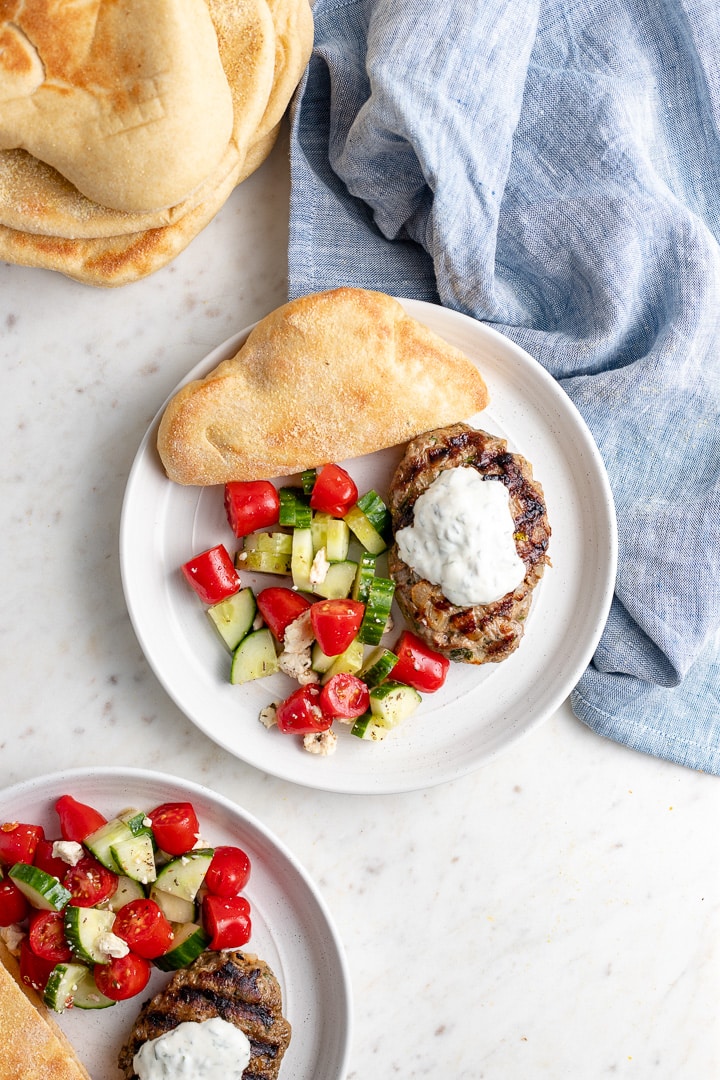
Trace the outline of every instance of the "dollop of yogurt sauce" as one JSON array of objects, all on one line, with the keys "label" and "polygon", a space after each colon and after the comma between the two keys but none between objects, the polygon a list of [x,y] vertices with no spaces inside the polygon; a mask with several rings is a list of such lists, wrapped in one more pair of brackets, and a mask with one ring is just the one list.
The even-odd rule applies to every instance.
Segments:
[{"label": "dollop of yogurt sauce", "polygon": [[451,603],[465,607],[494,602],[520,585],[525,575],[525,567],[517,552],[514,539],[514,527],[507,488],[499,479],[483,479],[477,470],[469,466],[459,466],[442,471],[414,503],[414,524],[395,533],[399,555],[419,576],[441,587],[443,593]]},{"label": "dollop of yogurt sauce", "polygon": [[249,1039],[238,1027],[218,1017],[198,1022],[186,1021],[155,1039],[145,1042],[134,1056],[133,1067],[140,1080],[183,1080],[202,1076],[204,1080],[240,1080],[250,1060],[251,1053]]}]

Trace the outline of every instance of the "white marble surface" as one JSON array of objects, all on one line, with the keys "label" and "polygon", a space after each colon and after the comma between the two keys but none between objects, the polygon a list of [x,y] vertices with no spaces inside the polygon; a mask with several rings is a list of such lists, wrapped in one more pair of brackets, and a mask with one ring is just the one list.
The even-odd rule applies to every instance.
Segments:
[{"label": "white marble surface", "polygon": [[284,140],[261,170],[236,192],[213,223],[167,270],[119,291],[96,291],[52,274],[0,265],[0,350],[2,361],[3,600],[0,618],[0,787],[55,770],[101,763],[155,768],[203,783],[237,801],[283,839],[318,883],[345,943],[355,998],[355,1025],[348,1080],[443,1077],[459,1080],[591,1080],[619,1076],[645,1080],[705,1080],[720,1075],[719,860],[716,841],[720,804],[720,782],[602,741],[576,721],[567,706],[498,759],[471,776],[430,790],[394,796],[345,797],[301,788],[260,773],[229,756],[183,718],[148,670],[126,614],[118,568],[118,525],[124,486],[134,453],[154,412],[184,373],[215,345],[285,300],[288,175]]}]

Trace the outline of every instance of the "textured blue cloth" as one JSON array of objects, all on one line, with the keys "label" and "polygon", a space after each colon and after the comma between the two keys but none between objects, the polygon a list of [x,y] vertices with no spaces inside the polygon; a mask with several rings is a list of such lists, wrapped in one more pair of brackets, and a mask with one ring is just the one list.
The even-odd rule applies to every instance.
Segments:
[{"label": "textured blue cloth", "polygon": [[616,502],[620,548],[615,600],[602,640],[572,699],[575,713],[596,731],[640,750],[720,775],[720,426],[720,10],[713,0],[316,0],[316,47],[292,111],[290,273],[291,296],[348,283],[442,303],[491,324],[530,352],[557,378],[587,421],[605,460]]}]

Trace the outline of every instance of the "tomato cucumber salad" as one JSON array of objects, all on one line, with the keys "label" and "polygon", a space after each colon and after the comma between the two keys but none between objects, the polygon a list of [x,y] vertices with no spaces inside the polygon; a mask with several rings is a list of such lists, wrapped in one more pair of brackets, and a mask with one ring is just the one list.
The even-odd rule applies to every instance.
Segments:
[{"label": "tomato cucumber salad", "polygon": [[[200,553],[181,566],[183,575],[207,607],[208,616],[231,655],[228,680],[236,685],[284,671],[300,685],[282,701],[269,703],[259,717],[266,726],[302,737],[304,749],[324,756],[336,750],[335,720],[348,724],[353,735],[366,740],[380,740],[418,708],[422,694],[437,691],[445,681],[450,662],[406,629],[386,646],[385,639],[392,631],[393,581],[379,572],[378,559],[391,543],[390,512],[381,497],[372,489],[361,495],[349,472],[334,463],[302,472],[297,484],[277,487],[268,480],[226,483],[223,502],[230,528],[241,544],[233,558],[224,543]],[[243,582],[242,572],[283,578],[283,583],[257,588]]]},{"label": "tomato cucumber salad", "polygon": [[149,811],[131,807],[108,820],[96,809],[64,793],[56,802],[59,838],[49,840],[40,825],[15,821],[0,824],[0,927],[9,946],[19,952],[20,978],[42,995],[45,1004],[59,1013],[69,1008],[102,1009],[144,991],[154,966],[168,973],[188,965],[204,951],[242,948],[251,936],[251,908],[242,893],[251,873],[250,859],[241,848],[228,845],[209,847],[201,840],[198,818],[190,802],[164,803]]}]

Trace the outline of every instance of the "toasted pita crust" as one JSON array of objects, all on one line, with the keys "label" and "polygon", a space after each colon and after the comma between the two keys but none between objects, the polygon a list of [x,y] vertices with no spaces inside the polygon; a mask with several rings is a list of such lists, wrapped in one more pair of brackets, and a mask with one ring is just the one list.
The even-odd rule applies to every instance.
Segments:
[{"label": "toasted pita crust", "polygon": [[17,962],[0,939],[0,1080],[91,1080],[90,1075],[78,1059],[71,1045],[35,992],[21,982]]},{"label": "toasted pita crust", "polygon": [[257,324],[237,354],[222,363],[205,378],[188,384],[171,399],[160,422],[157,444],[160,457],[169,478],[183,485],[206,485],[290,475],[308,468],[369,453],[407,440],[424,431],[464,419],[485,408],[488,398],[486,386],[476,367],[466,356],[405,313],[399,301],[381,293],[351,287],[306,296],[280,307]]},{"label": "toasted pita crust", "polygon": [[[207,192],[196,204],[193,198],[161,215],[159,224],[149,229],[146,224],[136,230],[128,228],[140,216],[115,213],[81,198],[61,177],[53,190],[42,186],[37,193],[15,181],[4,191],[5,170],[0,166],[0,258],[12,263],[57,271],[88,285],[114,288],[131,283],[161,268],[177,256],[217,213],[235,186],[257,169],[271,152],[279,131],[279,121],[266,130],[273,117],[283,113],[312,48],[312,16],[307,0],[274,0],[270,6],[263,0],[207,0],[218,35],[219,48],[233,91],[235,122],[230,148],[233,153],[233,167],[227,172],[217,170]],[[253,11],[257,16],[238,41],[238,26],[253,20]],[[37,170],[38,162],[30,166],[14,161],[13,168]],[[248,87],[263,84],[263,93],[249,93]],[[248,66],[255,81],[248,82]]]},{"label": "toasted pita crust", "polygon": [[186,197],[173,205],[147,211],[127,211],[111,208],[86,197],[61,173],[36,157],[20,149],[0,151],[0,224],[14,230],[67,239],[89,239],[124,236],[173,224],[202,203],[213,203],[215,193],[232,173],[237,177],[239,169],[256,139],[273,91],[276,67],[276,35],[271,13],[265,0],[208,0],[200,6],[209,10],[218,51],[229,89],[233,112],[232,129],[228,131],[224,153],[218,163]]},{"label": "toasted pita crust", "polygon": [[120,210],[143,211],[174,205],[195,189],[223,158],[232,131],[233,107],[229,85],[218,52],[218,40],[203,0],[125,0],[121,3],[92,0],[68,4],[50,0],[5,0],[0,28],[6,48],[0,48],[0,148],[21,148],[55,168],[92,201]]}]

